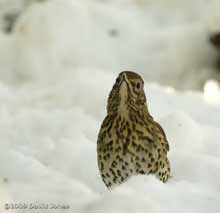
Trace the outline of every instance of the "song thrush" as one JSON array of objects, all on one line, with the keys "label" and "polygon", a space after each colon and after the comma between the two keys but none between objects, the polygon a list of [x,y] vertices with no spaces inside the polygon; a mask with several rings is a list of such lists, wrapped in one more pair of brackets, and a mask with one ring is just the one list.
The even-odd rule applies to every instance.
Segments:
[{"label": "song thrush", "polygon": [[155,174],[161,181],[166,182],[170,175],[170,164],[166,154],[169,150],[169,145],[165,134],[161,126],[153,119],[148,110],[144,89],[144,82],[141,76],[135,72],[125,71],[119,74],[108,98],[107,111],[107,115],[102,123],[98,138],[97,144],[98,166],[103,180],[107,187],[110,188],[123,182],[133,175],[144,174]]}]

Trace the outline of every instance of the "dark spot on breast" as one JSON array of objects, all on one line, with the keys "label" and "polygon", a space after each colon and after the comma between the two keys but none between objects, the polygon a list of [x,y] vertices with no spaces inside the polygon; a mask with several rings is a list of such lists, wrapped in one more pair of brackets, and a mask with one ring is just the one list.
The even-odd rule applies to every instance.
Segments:
[{"label": "dark spot on breast", "polygon": [[103,171],[104,170],[104,166],[103,162],[101,162],[101,166],[100,170]]},{"label": "dark spot on breast", "polygon": [[142,136],[144,133],[142,131],[138,130],[136,130],[136,133],[140,136]]},{"label": "dark spot on breast", "polygon": [[112,122],[111,122],[108,127],[107,130],[108,133],[111,131],[113,124]]},{"label": "dark spot on breast", "polygon": [[140,152],[141,148],[140,150],[140,146],[138,146],[136,150],[138,152]]},{"label": "dark spot on breast", "polygon": [[136,145],[134,141],[132,141],[132,146],[135,147],[136,147]]},{"label": "dark spot on breast", "polygon": [[136,126],[133,122],[132,127],[133,128],[131,129],[136,130]]},{"label": "dark spot on breast", "polygon": [[128,132],[128,136],[132,135],[131,134],[131,129],[129,128],[127,130]]},{"label": "dark spot on breast", "polygon": [[123,158],[119,157],[119,161],[122,163],[124,161]]},{"label": "dark spot on breast", "polygon": [[113,150],[113,146],[109,148],[109,151],[112,152]]},{"label": "dark spot on breast", "polygon": [[119,145],[116,149],[115,147],[115,152],[120,152],[121,151],[121,147]]},{"label": "dark spot on breast", "polygon": [[137,168],[140,168],[141,166],[137,161],[136,164]]},{"label": "dark spot on breast", "polygon": [[113,140],[110,140],[107,144],[107,146],[112,146],[113,144]]},{"label": "dark spot on breast", "polygon": [[110,158],[110,154],[109,153],[107,154],[102,158],[105,160],[111,159]]},{"label": "dark spot on breast", "polygon": [[111,168],[109,169],[113,176],[116,177],[116,175],[115,171]]},{"label": "dark spot on breast", "polygon": [[120,177],[121,175],[121,171],[119,170],[117,170],[117,173]]},{"label": "dark spot on breast", "polygon": [[112,167],[114,167],[114,169],[117,165],[117,162],[114,160],[112,163]]}]

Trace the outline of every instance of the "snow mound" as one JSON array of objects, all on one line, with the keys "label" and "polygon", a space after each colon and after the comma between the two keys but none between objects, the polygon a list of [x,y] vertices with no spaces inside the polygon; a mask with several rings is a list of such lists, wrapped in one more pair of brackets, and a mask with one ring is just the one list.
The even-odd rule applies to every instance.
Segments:
[{"label": "snow mound", "polygon": [[[204,82],[211,77],[219,78],[213,64],[218,54],[207,42],[207,26],[204,21],[212,7],[204,7],[204,1],[196,1],[185,3],[171,1],[166,8],[163,1],[158,1],[157,7],[150,1],[74,1],[55,0],[33,5],[26,9],[18,19],[13,33],[9,35],[0,33],[0,156],[0,212],[9,211],[5,209],[5,204],[21,203],[35,205],[36,209],[18,209],[17,212],[49,212],[48,208],[37,209],[41,205],[56,205],[69,207],[65,210],[61,209],[55,211],[77,213],[106,213],[185,212],[218,213],[220,198],[220,119],[219,103],[214,106],[207,102],[207,97],[198,92],[177,92],[171,87],[163,87],[148,81],[155,80],[181,88],[201,88]],[[140,73],[145,81],[145,90],[150,111],[153,116],[164,128],[170,145],[169,160],[170,158],[172,176],[167,184],[163,184],[153,176],[136,176],[110,191],[106,188],[100,177],[97,164],[96,142],[99,129],[106,114],[107,97],[119,72],[128,68]]]},{"label": "snow mound", "polygon": [[[75,79],[60,81],[59,86],[55,84],[35,92],[41,84],[24,85],[18,89],[1,85],[0,99],[4,100],[4,105],[1,106],[0,115],[0,131],[1,145],[0,160],[8,164],[0,164],[0,176],[7,179],[6,192],[13,198],[13,202],[25,202],[38,204],[43,203],[52,203],[64,205],[69,205],[69,212],[121,212],[145,212],[148,208],[151,212],[170,211],[184,211],[218,212],[220,186],[219,181],[220,175],[219,126],[210,124],[211,117],[200,111],[195,115],[188,112],[189,104],[192,111],[202,104],[210,110],[215,109],[215,113],[219,114],[220,110],[206,104],[201,94],[191,94],[191,95],[166,92],[164,88],[149,84],[145,86],[150,110],[155,118],[161,123],[166,132],[170,145],[169,158],[171,162],[172,178],[165,185],[152,176],[134,176],[125,183],[111,191],[107,190],[99,175],[96,156],[96,143],[98,131],[105,114],[105,108],[108,91],[101,89],[106,87],[106,81],[110,91],[114,77],[108,73],[104,76],[107,80],[103,82],[103,78],[96,79],[96,84],[93,79],[87,81],[87,88],[84,79],[86,70],[81,70]],[[83,92],[81,97],[75,90],[81,86],[90,91],[89,95]],[[97,102],[92,101],[90,96],[97,97]],[[178,105],[170,104],[170,101],[177,103],[183,108],[178,108]],[[102,71],[94,71],[101,76]],[[198,117],[204,122],[199,122]],[[194,105],[190,104],[194,99]],[[69,102],[65,103],[68,98]]]}]

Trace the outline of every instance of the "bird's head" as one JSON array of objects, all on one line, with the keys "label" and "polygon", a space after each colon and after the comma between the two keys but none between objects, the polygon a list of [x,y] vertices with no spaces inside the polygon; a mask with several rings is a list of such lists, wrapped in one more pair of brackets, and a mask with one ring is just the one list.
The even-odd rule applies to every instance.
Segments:
[{"label": "bird's head", "polygon": [[146,104],[146,99],[144,91],[144,82],[141,76],[138,74],[134,72],[130,71],[124,71],[119,74],[110,93],[108,100],[108,104],[107,108],[108,112],[113,112],[121,110],[122,111],[127,109],[132,108],[136,110],[142,109]]}]

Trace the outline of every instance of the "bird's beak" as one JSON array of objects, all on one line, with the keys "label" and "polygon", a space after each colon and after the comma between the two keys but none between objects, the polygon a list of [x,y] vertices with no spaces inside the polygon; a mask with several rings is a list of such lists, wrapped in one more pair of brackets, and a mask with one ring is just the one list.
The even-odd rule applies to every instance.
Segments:
[{"label": "bird's beak", "polygon": [[122,83],[123,81],[125,83],[128,88],[129,86],[127,76],[124,72],[123,75]]},{"label": "bird's beak", "polygon": [[127,78],[126,73],[122,73],[124,74],[121,76],[123,76],[123,80],[127,80]]},{"label": "bird's beak", "polygon": [[122,105],[125,104],[128,96],[128,87],[127,78],[125,73],[123,73],[122,78],[119,89],[120,97],[121,97],[121,101]]},{"label": "bird's beak", "polygon": [[127,81],[127,77],[125,73],[123,73],[122,76],[122,82],[125,82],[127,85],[128,79]]},{"label": "bird's beak", "polygon": [[118,85],[119,85],[120,88],[122,84],[125,83],[126,79],[126,74],[124,73],[122,73],[121,78],[121,80]]},{"label": "bird's beak", "polygon": [[125,73],[122,74],[122,79],[120,85],[120,92],[121,96],[126,97],[127,97],[127,90],[128,88],[127,77]]}]

